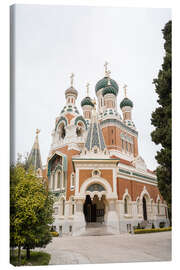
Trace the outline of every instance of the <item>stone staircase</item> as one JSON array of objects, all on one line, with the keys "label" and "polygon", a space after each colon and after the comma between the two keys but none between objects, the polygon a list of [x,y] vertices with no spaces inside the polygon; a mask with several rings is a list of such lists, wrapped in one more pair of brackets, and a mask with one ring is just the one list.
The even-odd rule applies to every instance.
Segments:
[{"label": "stone staircase", "polygon": [[107,226],[103,224],[95,222],[96,223],[87,223],[86,227],[86,231],[80,235],[83,236],[101,236],[108,235],[112,235],[114,234],[107,231]]}]

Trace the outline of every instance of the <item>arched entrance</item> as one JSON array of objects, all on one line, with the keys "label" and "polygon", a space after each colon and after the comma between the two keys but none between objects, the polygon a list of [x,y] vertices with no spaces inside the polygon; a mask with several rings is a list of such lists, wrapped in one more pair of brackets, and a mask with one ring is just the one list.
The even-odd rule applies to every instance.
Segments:
[{"label": "arched entrance", "polygon": [[144,196],[143,199],[143,215],[145,222],[147,219],[147,211],[146,200]]},{"label": "arched entrance", "polygon": [[90,196],[91,195],[86,195],[86,199],[83,208],[84,215],[85,217],[86,223],[90,223],[95,222],[100,223],[104,223],[105,206],[104,199],[105,199],[103,195],[101,199],[100,200],[96,194],[93,198],[92,200]]}]

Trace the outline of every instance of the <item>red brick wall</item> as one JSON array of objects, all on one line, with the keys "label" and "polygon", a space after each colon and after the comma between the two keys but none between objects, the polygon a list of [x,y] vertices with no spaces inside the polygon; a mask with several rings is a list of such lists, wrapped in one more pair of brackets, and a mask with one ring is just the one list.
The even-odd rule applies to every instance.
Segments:
[{"label": "red brick wall", "polygon": [[[104,137],[105,143],[108,149],[116,149],[120,151],[122,151],[122,147],[121,136],[120,138],[121,133],[124,133],[121,129],[114,126],[110,126],[102,128],[103,135]],[[137,138],[128,133],[128,136],[132,138],[134,143],[134,147],[133,152],[134,150],[134,155],[135,157],[138,156],[138,143]]]},{"label": "red brick wall", "polygon": [[121,200],[122,200],[124,192],[125,194],[125,192],[126,187],[128,189],[128,193],[131,195],[131,199],[134,201],[136,201],[137,197],[140,196],[140,195],[143,190],[144,186],[146,186],[146,188],[150,196],[154,201],[155,202],[157,198],[158,195],[158,193],[161,199],[163,198],[160,196],[160,193],[157,186],[156,186],[149,184],[142,183],[125,179],[121,178],[117,178],[117,187],[118,199]]}]

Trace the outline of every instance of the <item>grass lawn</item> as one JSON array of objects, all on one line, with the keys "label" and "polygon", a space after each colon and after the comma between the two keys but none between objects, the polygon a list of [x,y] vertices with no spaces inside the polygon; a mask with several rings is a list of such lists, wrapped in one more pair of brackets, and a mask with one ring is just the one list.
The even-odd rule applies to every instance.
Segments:
[{"label": "grass lawn", "polygon": [[[27,251],[23,250],[21,252],[21,265],[30,265],[35,266],[44,265],[48,265],[51,257],[51,255],[47,253],[43,252],[31,251],[31,256],[29,260],[26,259],[26,252]],[[15,256],[10,256],[10,263],[15,266],[18,266],[18,263],[17,250],[14,250],[14,252]]]}]

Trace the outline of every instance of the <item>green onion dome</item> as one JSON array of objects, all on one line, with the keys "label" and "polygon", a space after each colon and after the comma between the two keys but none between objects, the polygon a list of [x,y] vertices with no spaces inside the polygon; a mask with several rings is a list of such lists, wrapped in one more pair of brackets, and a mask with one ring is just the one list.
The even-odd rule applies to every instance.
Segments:
[{"label": "green onion dome", "polygon": [[103,89],[102,95],[105,96],[107,94],[114,94],[116,96],[118,92],[119,91],[115,90],[117,89],[112,86],[110,85],[106,87]]},{"label": "green onion dome", "polygon": [[121,100],[120,107],[121,109],[126,106],[133,107],[133,102],[129,99],[125,97],[122,101]]},{"label": "green onion dome", "polygon": [[94,107],[94,105],[90,97],[88,96],[84,98],[81,102],[81,107],[86,106],[84,105],[88,105]]},{"label": "green onion dome", "polygon": [[[104,78],[98,81],[95,87],[96,94],[100,89],[107,87],[108,85],[108,77],[104,77]],[[114,87],[116,90],[118,94],[119,89],[118,85],[115,80],[111,79],[110,80],[110,85]]]}]

